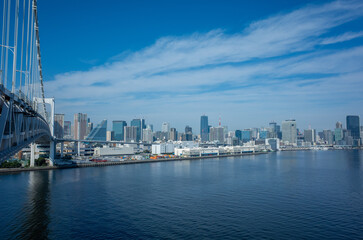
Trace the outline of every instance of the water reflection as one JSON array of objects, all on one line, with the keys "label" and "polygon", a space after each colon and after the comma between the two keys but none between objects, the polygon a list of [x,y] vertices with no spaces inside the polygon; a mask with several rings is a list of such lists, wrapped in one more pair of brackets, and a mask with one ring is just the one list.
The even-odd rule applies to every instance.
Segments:
[{"label": "water reflection", "polygon": [[48,226],[50,222],[49,212],[50,208],[50,193],[49,182],[52,176],[52,171],[37,171],[29,173],[29,183],[27,195],[28,195],[27,200],[24,204],[23,215],[23,220],[19,230],[18,236],[22,239],[48,239],[48,235],[49,231]]}]

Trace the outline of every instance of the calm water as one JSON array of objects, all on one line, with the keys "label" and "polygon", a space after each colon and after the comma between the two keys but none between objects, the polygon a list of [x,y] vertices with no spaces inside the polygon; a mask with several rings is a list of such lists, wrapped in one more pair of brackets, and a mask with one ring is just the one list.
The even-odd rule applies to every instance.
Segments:
[{"label": "calm water", "polygon": [[311,151],[309,152],[286,152],[255,156],[230,158],[128,165],[94,168],[72,169],[53,171],[27,172],[10,175],[0,175],[0,220],[1,224],[0,239],[152,239],[247,239],[363,239],[363,151]]}]

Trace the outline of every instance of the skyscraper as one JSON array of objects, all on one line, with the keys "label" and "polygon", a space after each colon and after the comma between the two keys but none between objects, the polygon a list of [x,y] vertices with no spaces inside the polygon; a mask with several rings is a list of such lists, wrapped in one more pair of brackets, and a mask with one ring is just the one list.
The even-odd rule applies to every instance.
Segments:
[{"label": "skyscraper", "polygon": [[348,130],[349,130],[353,139],[360,139],[360,121],[359,116],[348,115],[346,118],[347,131]]},{"label": "skyscraper", "polygon": [[170,131],[170,135],[169,139],[173,141],[176,141],[177,139],[177,133],[176,128],[171,128]]},{"label": "skyscraper", "polygon": [[208,120],[208,116],[202,115],[204,116],[201,116],[200,133],[202,143],[203,142],[207,142],[209,139],[209,133]]},{"label": "skyscraper", "polygon": [[219,127],[214,127],[210,128],[210,138],[209,136],[210,141],[218,141],[220,143],[224,143],[225,136],[224,131],[224,127],[218,126]]},{"label": "skyscraper", "polygon": [[95,140],[106,141],[107,135],[107,120],[104,120],[94,128],[92,130],[88,136],[87,135],[86,140]]},{"label": "skyscraper", "polygon": [[115,120],[111,123],[113,123],[112,128],[113,133],[114,131],[114,138],[113,140],[119,141],[123,141],[124,139],[124,127],[128,125],[127,124],[126,121],[120,120]]},{"label": "skyscraper", "polygon": [[55,114],[54,117],[54,136],[57,138],[63,138],[64,134],[64,114]]},{"label": "skyscraper", "polygon": [[170,124],[167,122],[163,122],[162,125],[162,132],[167,133],[170,131]]},{"label": "skyscraper", "polygon": [[87,133],[87,114],[86,114],[79,113],[74,115],[74,138],[78,140],[84,140]]},{"label": "skyscraper", "polygon": [[137,131],[136,140],[138,142],[140,141],[142,136],[141,137],[141,133],[143,128],[144,123],[144,119],[133,119],[131,122],[131,126],[137,127]]},{"label": "skyscraper", "polygon": [[315,130],[313,129],[307,129],[309,130],[304,130],[304,140],[305,142],[309,142],[313,144],[316,140],[315,139]]},{"label": "skyscraper", "polygon": [[294,120],[286,120],[282,122],[282,141],[291,143],[292,144],[296,143],[297,141],[297,130],[296,121]]},{"label": "skyscraper", "polygon": [[134,126],[125,126],[124,129],[124,141],[127,142],[136,142],[137,140],[137,133],[138,127]]},{"label": "skyscraper", "polygon": [[145,128],[147,129],[143,129],[143,142],[150,143],[154,142],[153,141],[153,133],[150,127]]},{"label": "skyscraper", "polygon": [[71,138],[72,134],[72,130],[71,132],[72,126],[71,121],[64,121],[64,132],[63,130],[64,134],[64,138],[65,137]]}]

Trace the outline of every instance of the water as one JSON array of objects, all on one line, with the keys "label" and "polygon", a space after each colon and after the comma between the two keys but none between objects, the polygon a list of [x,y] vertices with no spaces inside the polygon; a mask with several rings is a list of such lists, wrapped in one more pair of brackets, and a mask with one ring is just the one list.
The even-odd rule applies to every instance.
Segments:
[{"label": "water", "polygon": [[363,239],[363,151],[308,151],[306,152],[284,152],[255,156],[187,161],[127,165],[93,168],[71,169],[51,171],[26,172],[9,175],[0,175],[0,220],[1,224],[0,239],[177,239]]}]

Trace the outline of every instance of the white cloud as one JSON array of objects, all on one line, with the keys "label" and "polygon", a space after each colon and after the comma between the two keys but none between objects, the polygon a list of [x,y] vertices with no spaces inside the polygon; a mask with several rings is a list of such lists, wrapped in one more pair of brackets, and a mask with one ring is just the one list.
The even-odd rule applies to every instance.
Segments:
[{"label": "white cloud", "polygon": [[347,32],[341,35],[336,36],[324,39],[322,42],[322,44],[331,44],[348,41],[353,39],[358,38],[363,36],[363,31],[359,31],[361,32]]},{"label": "white cloud", "polygon": [[[144,114],[153,122],[171,121],[180,128],[194,119],[195,126],[200,114],[206,113],[216,117],[219,113],[229,116],[233,113],[235,117],[242,119],[247,114],[260,116],[262,111],[267,114],[264,119],[260,119],[256,123],[276,119],[277,113],[283,118],[288,114],[300,116],[303,110],[297,108],[311,107],[312,111],[317,103],[325,103],[336,96],[344,100],[349,93],[357,102],[362,101],[362,97],[354,95],[356,91],[363,90],[362,84],[356,79],[362,79],[363,47],[337,50],[319,50],[318,45],[350,40],[362,33],[347,33],[337,37],[321,39],[323,35],[328,33],[335,27],[355,19],[363,15],[363,3],[354,1],[337,1],[326,5],[310,6],[287,13],[281,14],[253,23],[245,30],[235,34],[226,34],[220,30],[215,30],[205,34],[196,33],[189,36],[178,37],[172,36],[159,39],[155,44],[137,52],[115,57],[113,61],[86,71],[73,72],[57,75],[53,81],[46,82],[46,91],[49,96],[55,96],[57,101],[57,111],[66,113],[87,112],[97,121],[107,117],[111,119],[121,118],[126,120]],[[353,90],[348,87],[340,79],[355,85]],[[231,121],[231,127],[238,127],[239,121]]]}]

